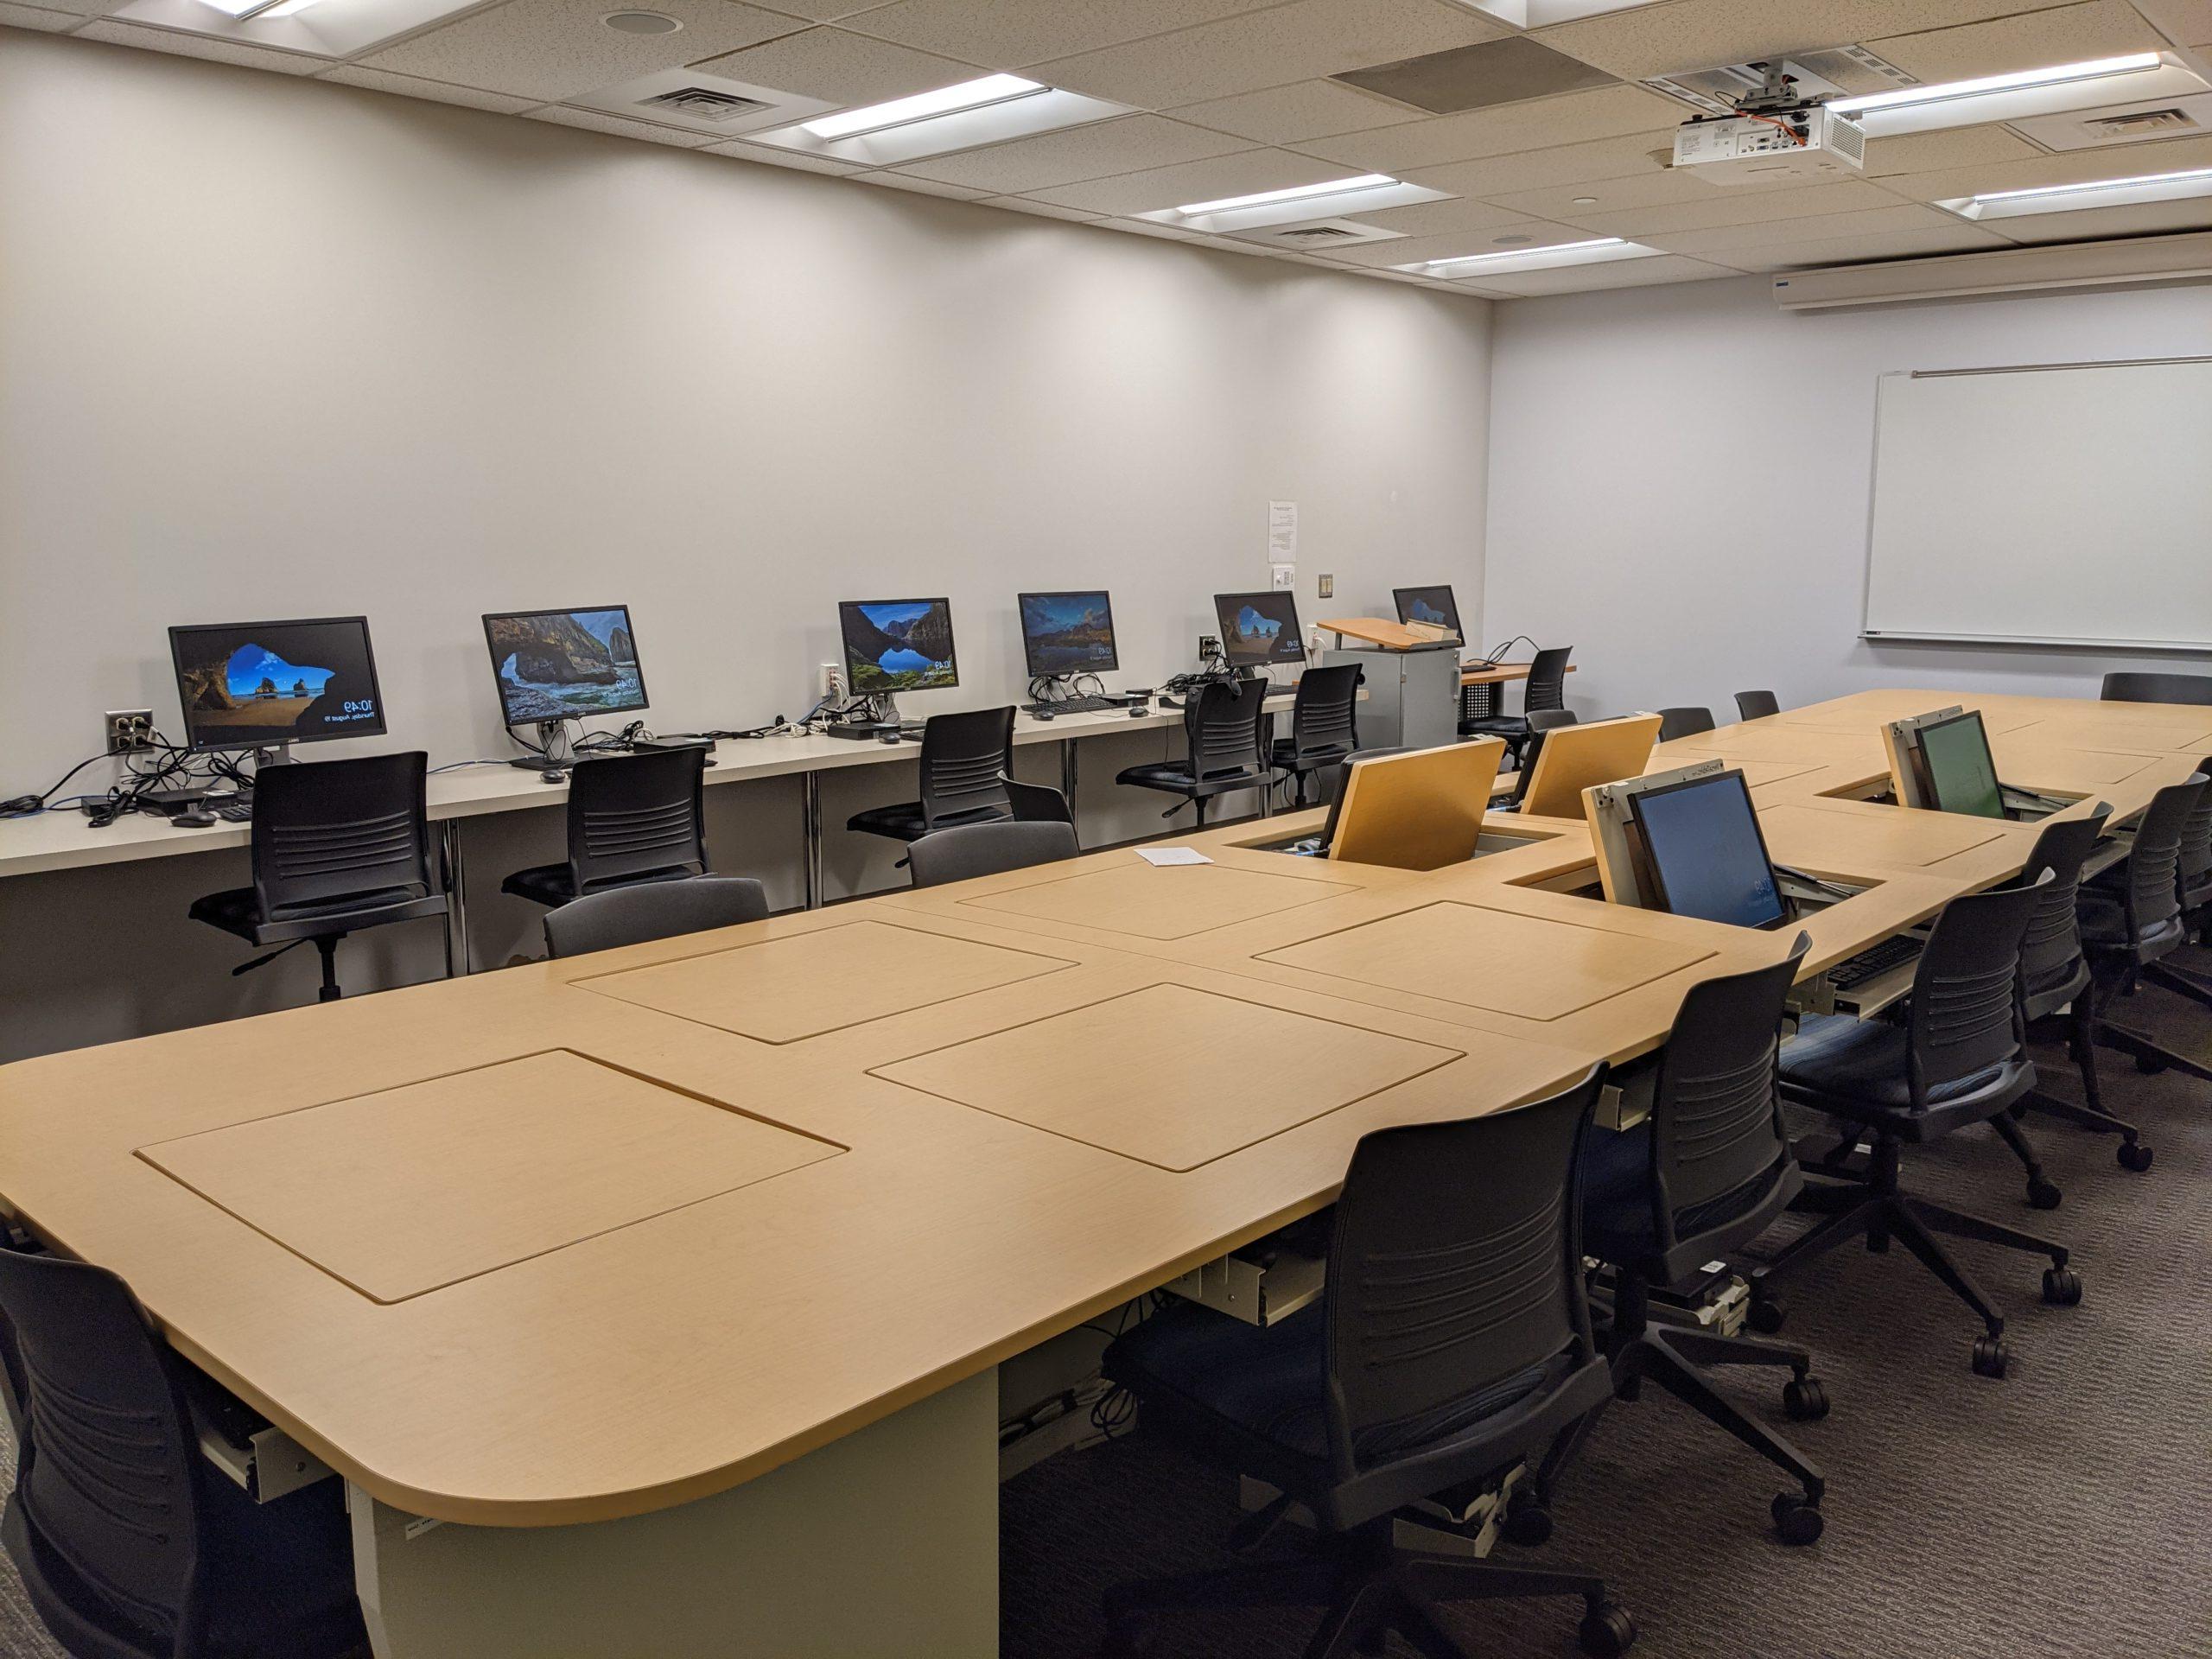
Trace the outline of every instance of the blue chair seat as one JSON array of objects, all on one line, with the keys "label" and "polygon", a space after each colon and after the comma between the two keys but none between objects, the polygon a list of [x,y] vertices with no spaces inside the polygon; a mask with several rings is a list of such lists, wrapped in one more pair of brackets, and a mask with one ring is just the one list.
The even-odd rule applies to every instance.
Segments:
[{"label": "blue chair seat", "polygon": [[[1912,1104],[1909,1080],[1909,1035],[1904,1026],[1840,1015],[1807,1015],[1802,1020],[1797,1038],[1781,1050],[1781,1076],[1786,1091],[1796,1100],[1810,1094],[1822,1098],[1809,1103],[1825,1110],[1854,1104],[1886,1112],[1910,1109]],[[1996,1065],[1929,1090],[1928,1104],[1939,1105],[1967,1098],[2001,1083],[2009,1067]]]}]

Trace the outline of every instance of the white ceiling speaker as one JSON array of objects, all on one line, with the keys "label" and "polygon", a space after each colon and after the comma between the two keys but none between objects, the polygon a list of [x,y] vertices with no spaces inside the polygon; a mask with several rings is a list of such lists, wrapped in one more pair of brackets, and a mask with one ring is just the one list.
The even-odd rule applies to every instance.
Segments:
[{"label": "white ceiling speaker", "polygon": [[605,26],[614,31],[633,35],[653,35],[676,32],[684,26],[679,19],[660,13],[644,10],[623,10],[607,15],[601,20]]}]

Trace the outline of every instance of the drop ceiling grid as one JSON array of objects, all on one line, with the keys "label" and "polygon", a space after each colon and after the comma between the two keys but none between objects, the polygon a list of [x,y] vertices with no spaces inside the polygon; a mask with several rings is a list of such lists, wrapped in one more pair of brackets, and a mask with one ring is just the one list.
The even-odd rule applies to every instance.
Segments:
[{"label": "drop ceiling grid", "polygon": [[[2183,202],[1965,225],[1925,204],[1978,191],[2204,165],[2212,138],[2178,138],[2050,156],[2001,126],[1876,140],[1866,178],[1832,184],[1709,188],[1663,166],[1679,106],[1632,83],[1636,77],[1857,41],[1927,80],[2155,47],[2212,27],[2168,0],[2139,9],[2126,0],[1669,0],[1526,33],[1628,83],[1437,116],[1327,79],[1334,73],[1523,34],[1454,0],[639,0],[686,23],[669,36],[626,36],[596,28],[609,0],[507,0],[464,11],[339,62],[86,16],[108,0],[52,0],[62,11],[0,0],[0,22],[163,50],[546,121],[714,155],[854,176],[872,184],[1476,296],[1568,292],[2212,224],[2212,204]],[[880,170],[565,104],[637,76],[683,67],[848,105],[905,95],[973,74],[1010,69],[1133,105],[1131,115]],[[1390,172],[1454,199],[1355,217],[1403,233],[1399,240],[1313,252],[1190,234],[1131,217],[1184,200],[1313,182],[1367,170]],[[1390,265],[1582,239],[1623,234],[1662,250],[1652,258],[1447,283]]]}]

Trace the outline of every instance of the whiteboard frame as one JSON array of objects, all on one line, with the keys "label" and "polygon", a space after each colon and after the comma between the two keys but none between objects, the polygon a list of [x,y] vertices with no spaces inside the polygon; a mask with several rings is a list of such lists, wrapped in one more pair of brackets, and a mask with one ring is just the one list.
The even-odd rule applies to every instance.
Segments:
[{"label": "whiteboard frame", "polygon": [[1877,398],[1870,462],[1859,639],[1867,644],[1953,644],[2089,650],[2114,652],[2205,654],[2212,652],[2212,641],[2117,639],[2095,637],[1871,629],[1867,625],[1871,606],[1876,497],[1878,492],[1884,384],[1895,379],[1944,378],[2073,370],[2176,365],[2212,365],[2212,355],[2184,355],[2146,359],[2005,365],[1935,371],[1887,371],[1877,376]]}]

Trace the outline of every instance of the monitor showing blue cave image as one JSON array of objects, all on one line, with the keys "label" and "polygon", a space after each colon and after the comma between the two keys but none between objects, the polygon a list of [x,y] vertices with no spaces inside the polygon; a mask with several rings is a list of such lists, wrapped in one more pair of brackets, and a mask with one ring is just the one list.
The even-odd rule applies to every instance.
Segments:
[{"label": "monitor showing blue cave image", "polygon": [[1452,588],[1447,585],[1394,589],[1394,597],[1400,623],[1409,626],[1417,625],[1441,628],[1456,638],[1464,639]]},{"label": "monitor showing blue cave image", "polygon": [[1294,601],[1287,590],[1215,595],[1215,604],[1224,652],[1229,664],[1234,668],[1262,668],[1274,663],[1304,663],[1306,654]]},{"label": "monitor showing blue cave image", "polygon": [[172,627],[170,635],[187,744],[200,752],[270,747],[290,742],[383,734],[386,729],[365,618],[351,618]]}]

